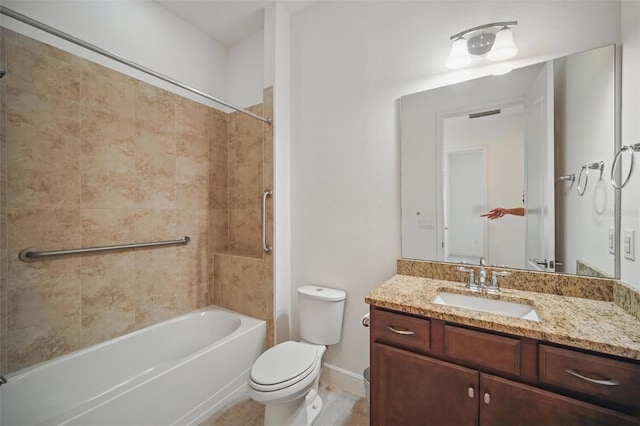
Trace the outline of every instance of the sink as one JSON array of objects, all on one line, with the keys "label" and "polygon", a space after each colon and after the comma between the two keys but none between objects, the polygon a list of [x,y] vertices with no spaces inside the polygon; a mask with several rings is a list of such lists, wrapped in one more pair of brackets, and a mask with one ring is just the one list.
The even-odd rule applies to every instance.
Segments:
[{"label": "sink", "polygon": [[526,303],[519,303],[480,297],[468,295],[464,295],[440,291],[436,295],[432,301],[432,303],[490,313],[540,322],[540,318],[534,306]]}]

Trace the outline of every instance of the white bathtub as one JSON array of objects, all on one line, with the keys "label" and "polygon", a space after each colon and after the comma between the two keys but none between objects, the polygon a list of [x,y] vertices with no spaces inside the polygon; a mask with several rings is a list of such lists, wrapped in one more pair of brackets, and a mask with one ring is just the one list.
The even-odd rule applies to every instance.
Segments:
[{"label": "white bathtub", "polygon": [[249,371],[253,363],[264,349],[266,336],[266,322],[216,307],[209,307],[55,359],[6,376],[9,382],[0,388],[0,424],[4,426],[39,425],[154,425],[194,425],[207,418],[226,403],[245,391]]}]

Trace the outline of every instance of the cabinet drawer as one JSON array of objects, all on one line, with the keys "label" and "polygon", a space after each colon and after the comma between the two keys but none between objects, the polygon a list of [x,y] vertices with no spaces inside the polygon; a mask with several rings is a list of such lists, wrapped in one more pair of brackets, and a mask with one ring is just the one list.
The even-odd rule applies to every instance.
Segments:
[{"label": "cabinet drawer", "polygon": [[371,317],[371,326],[372,336],[375,341],[386,342],[391,344],[395,344],[409,348],[414,348],[423,351],[428,351],[430,347],[430,324],[429,320],[386,311],[374,310]]},{"label": "cabinet drawer", "polygon": [[511,338],[449,325],[445,325],[444,332],[444,353],[448,356],[463,361],[469,362],[475,365],[488,367],[494,370],[516,375],[520,375],[520,340],[515,338]]},{"label": "cabinet drawer", "polygon": [[570,350],[544,345],[539,345],[539,373],[540,381],[549,384],[630,406],[640,407],[640,365]]}]

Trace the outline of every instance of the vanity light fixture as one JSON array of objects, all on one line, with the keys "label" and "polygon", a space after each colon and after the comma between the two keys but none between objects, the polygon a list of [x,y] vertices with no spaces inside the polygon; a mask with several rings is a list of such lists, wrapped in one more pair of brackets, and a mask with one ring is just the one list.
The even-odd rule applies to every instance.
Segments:
[{"label": "vanity light fixture", "polygon": [[473,58],[485,56],[490,61],[502,61],[513,57],[518,51],[514,43],[512,31],[510,27],[517,25],[517,21],[506,21],[482,25],[458,33],[450,37],[453,42],[449,57],[444,65],[453,69],[462,68],[470,64]]}]

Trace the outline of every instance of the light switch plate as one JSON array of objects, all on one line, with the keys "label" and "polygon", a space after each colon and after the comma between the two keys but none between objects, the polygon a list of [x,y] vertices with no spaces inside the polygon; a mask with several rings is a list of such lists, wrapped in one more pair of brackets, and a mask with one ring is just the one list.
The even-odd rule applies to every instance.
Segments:
[{"label": "light switch plate", "polygon": [[613,227],[608,228],[608,250],[610,254],[615,254],[615,231]]},{"label": "light switch plate", "polygon": [[428,219],[418,219],[418,229],[433,229],[433,219],[432,219],[426,218]]},{"label": "light switch plate", "polygon": [[631,229],[625,229],[624,232],[623,243],[622,241],[624,257],[630,260],[635,260],[635,230]]}]

